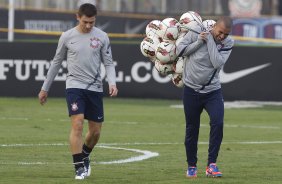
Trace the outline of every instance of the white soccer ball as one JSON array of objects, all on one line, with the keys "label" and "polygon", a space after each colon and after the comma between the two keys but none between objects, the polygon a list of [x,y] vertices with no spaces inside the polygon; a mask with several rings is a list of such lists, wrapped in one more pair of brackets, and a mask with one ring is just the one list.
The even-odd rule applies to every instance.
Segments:
[{"label": "white soccer ball", "polygon": [[199,24],[201,25],[202,24],[202,20],[201,16],[197,13],[193,11],[189,11],[183,14],[182,15],[180,18],[179,22],[181,25],[181,31],[185,31],[185,27],[187,27],[190,22],[195,21]]},{"label": "white soccer ball", "polygon": [[176,47],[175,43],[168,41],[164,41],[160,43],[159,43],[156,50],[156,57],[162,64],[171,63],[175,60],[177,56],[176,53]]},{"label": "white soccer ball", "polygon": [[146,57],[148,57],[152,59],[154,59],[156,55],[155,55],[156,53],[155,52],[160,42],[159,42],[158,38],[154,37],[145,37],[141,43],[140,46],[141,53]]},{"label": "white soccer ball", "polygon": [[183,40],[184,36],[189,32],[181,32],[179,35],[179,36],[175,43],[176,47],[178,47],[179,43]]},{"label": "white soccer ball", "polygon": [[150,61],[155,64],[156,59],[157,61],[156,57],[149,57]]},{"label": "white soccer ball", "polygon": [[150,22],[146,27],[146,33],[147,37],[157,37],[155,36],[161,37],[157,34],[159,34],[160,28],[159,26],[161,22],[160,20],[154,20]]},{"label": "white soccer ball", "polygon": [[164,40],[169,40],[174,41],[178,38],[180,31],[180,25],[178,21],[174,18],[167,18],[162,21],[161,20],[160,26],[159,24],[160,30],[158,31],[158,35]]},{"label": "white soccer ball", "polygon": [[182,77],[182,74],[178,74],[177,73],[173,74],[171,78],[174,85],[180,88],[182,88],[184,85]]},{"label": "white soccer ball", "polygon": [[203,24],[206,30],[206,31],[210,31],[214,28],[213,27],[216,22],[217,21],[211,20],[205,20],[204,22],[203,20]]},{"label": "white soccer ball", "polygon": [[175,73],[182,74],[183,73],[184,65],[184,57],[178,57],[174,63],[173,64],[173,69]]},{"label": "white soccer ball", "polygon": [[174,73],[173,66],[173,64],[163,64],[158,60],[156,60],[155,63],[155,67],[158,72],[162,75],[168,75]]}]

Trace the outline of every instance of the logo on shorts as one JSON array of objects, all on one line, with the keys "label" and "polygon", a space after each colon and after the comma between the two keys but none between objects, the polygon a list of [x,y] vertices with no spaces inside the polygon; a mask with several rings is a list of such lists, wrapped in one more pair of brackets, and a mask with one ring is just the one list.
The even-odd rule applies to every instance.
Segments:
[{"label": "logo on shorts", "polygon": [[78,106],[77,103],[73,103],[72,105],[71,103],[71,107],[72,111],[77,111],[78,110]]}]

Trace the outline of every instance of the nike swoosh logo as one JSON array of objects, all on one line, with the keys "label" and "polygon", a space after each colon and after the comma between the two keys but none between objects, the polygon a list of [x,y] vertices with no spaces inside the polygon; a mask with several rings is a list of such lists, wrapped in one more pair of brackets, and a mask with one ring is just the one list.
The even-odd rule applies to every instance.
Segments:
[{"label": "nike swoosh logo", "polygon": [[250,67],[252,68],[245,69],[238,71],[230,73],[225,73],[222,68],[219,74],[221,83],[228,83],[236,80],[251,74],[257,71],[267,67],[271,65],[271,63],[268,63],[254,67]]},{"label": "nike swoosh logo", "polygon": [[102,30],[104,30],[110,26],[110,22],[107,22],[103,24],[96,24],[96,27]]},{"label": "nike swoosh logo", "polygon": [[142,30],[145,30],[145,28],[148,23],[148,21],[146,21],[142,23],[132,27],[130,27],[130,24],[128,20],[125,25],[125,33],[128,34],[136,34],[141,32],[145,32]]}]

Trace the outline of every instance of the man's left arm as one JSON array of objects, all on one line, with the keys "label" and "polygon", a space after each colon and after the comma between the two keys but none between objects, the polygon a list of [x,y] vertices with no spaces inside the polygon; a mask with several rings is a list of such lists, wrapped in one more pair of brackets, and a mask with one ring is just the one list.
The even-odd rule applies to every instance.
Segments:
[{"label": "man's left arm", "polygon": [[105,67],[108,81],[109,87],[109,92],[110,96],[116,96],[118,91],[116,85],[116,75],[115,66],[113,62],[111,47],[109,39],[107,35],[106,36],[103,46],[101,51],[102,57],[103,62]]},{"label": "man's left arm", "polygon": [[212,35],[210,34],[208,35],[207,44],[208,50],[211,62],[215,69],[221,68],[226,62],[230,55],[231,54],[232,48],[234,44],[234,40],[232,39],[228,36],[224,42],[225,44],[221,47],[223,48],[218,49],[216,44],[214,40]]}]

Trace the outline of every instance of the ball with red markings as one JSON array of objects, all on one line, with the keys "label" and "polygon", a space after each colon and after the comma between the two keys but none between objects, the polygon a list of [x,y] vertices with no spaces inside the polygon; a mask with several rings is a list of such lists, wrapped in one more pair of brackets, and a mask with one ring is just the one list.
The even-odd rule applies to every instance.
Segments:
[{"label": "ball with red markings", "polygon": [[152,20],[146,27],[146,33],[147,37],[157,37],[155,36],[161,37],[158,35],[160,30],[160,25],[161,21],[159,20]]},{"label": "ball with red markings", "polygon": [[173,74],[171,78],[174,85],[180,88],[182,88],[184,85],[182,78],[182,74],[178,74],[177,73]]},{"label": "ball with red markings", "polygon": [[157,48],[157,47],[159,44],[160,43],[157,37],[145,37],[141,43],[140,46],[141,53],[146,57],[150,57],[148,58],[153,59],[156,57],[155,52]]},{"label": "ball with red markings", "polygon": [[158,60],[156,60],[155,63],[155,67],[158,72],[162,75],[168,75],[174,73],[173,66],[173,64],[163,64]]},{"label": "ball with red markings", "polygon": [[167,40],[174,41],[178,38],[180,31],[180,25],[178,21],[174,18],[167,18],[163,20],[162,20],[159,26],[160,28],[159,32],[158,30],[158,34],[163,40]]},{"label": "ball with red markings", "polygon": [[176,53],[176,46],[174,42],[166,41],[162,41],[164,42],[159,43],[156,50],[156,57],[162,64],[171,63],[175,60],[177,56]]}]

